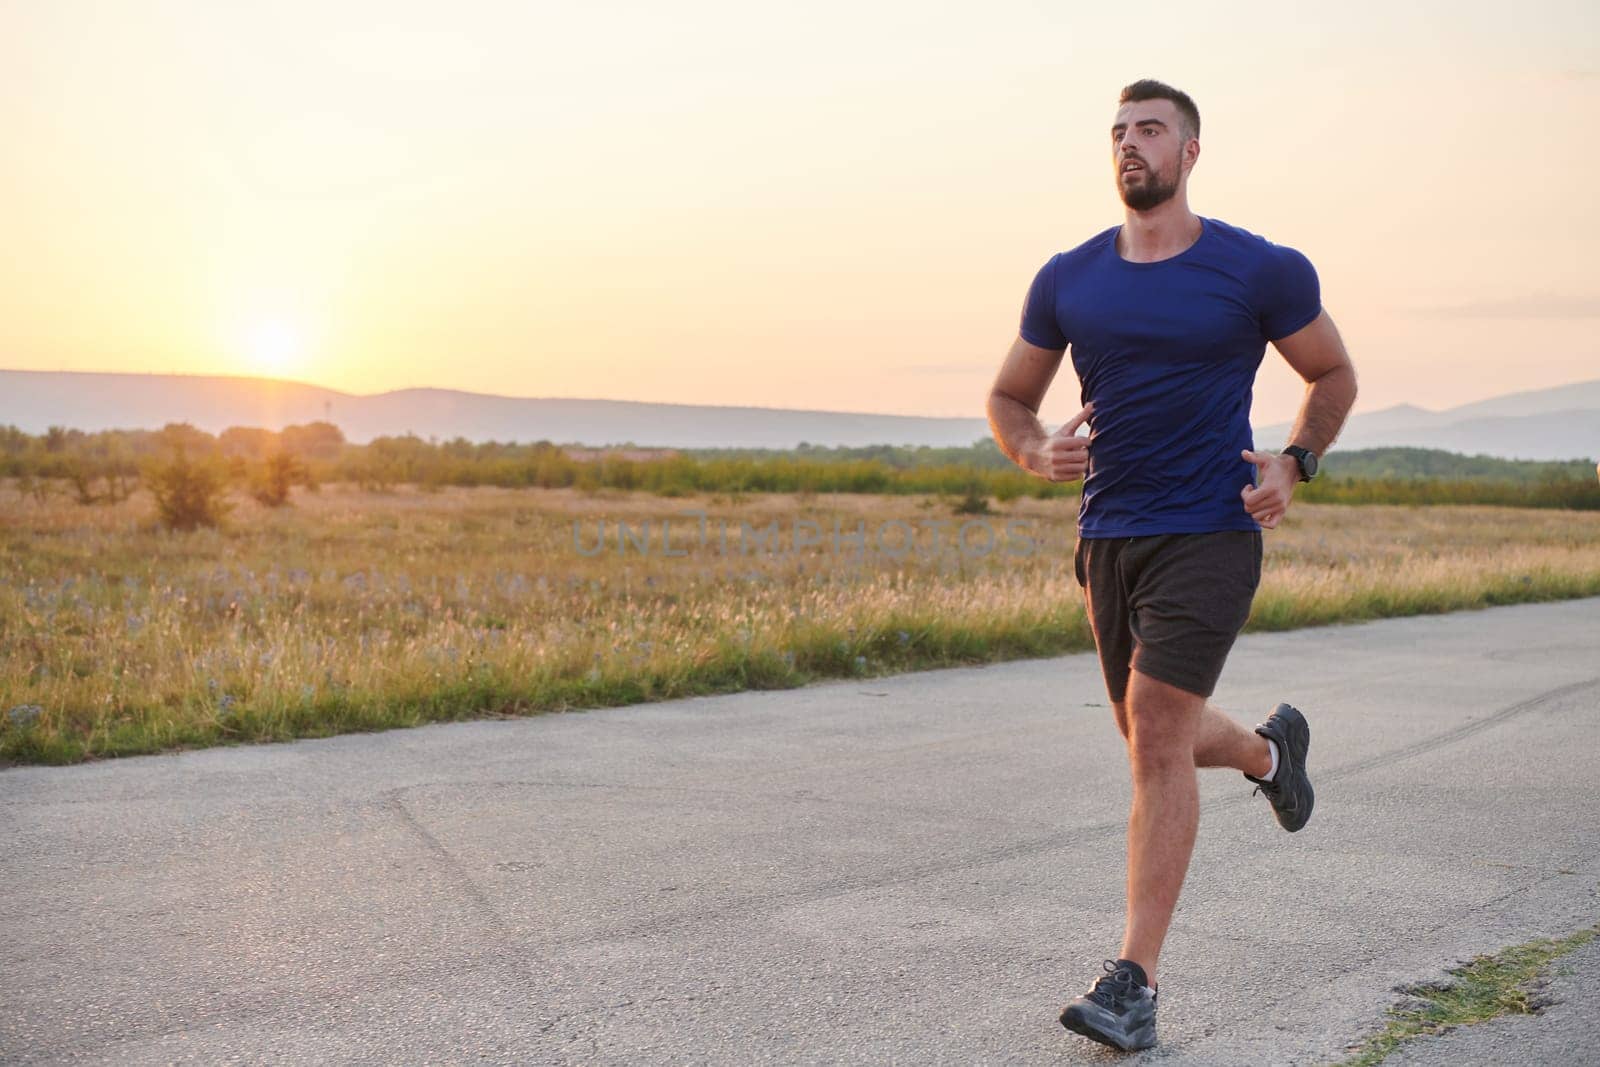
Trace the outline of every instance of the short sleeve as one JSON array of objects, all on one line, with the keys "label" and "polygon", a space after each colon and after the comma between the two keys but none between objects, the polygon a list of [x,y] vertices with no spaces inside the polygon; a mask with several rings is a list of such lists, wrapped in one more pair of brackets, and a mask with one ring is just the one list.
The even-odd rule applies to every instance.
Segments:
[{"label": "short sleeve", "polygon": [[1052,350],[1064,350],[1069,343],[1061,328],[1056,311],[1055,270],[1059,255],[1046,263],[1038,272],[1029,290],[1022,312],[1019,333],[1023,340],[1037,347]]},{"label": "short sleeve", "polygon": [[1310,261],[1299,250],[1271,244],[1256,285],[1257,311],[1263,337],[1272,342],[1291,335],[1312,322],[1321,313],[1320,285],[1317,273]]}]

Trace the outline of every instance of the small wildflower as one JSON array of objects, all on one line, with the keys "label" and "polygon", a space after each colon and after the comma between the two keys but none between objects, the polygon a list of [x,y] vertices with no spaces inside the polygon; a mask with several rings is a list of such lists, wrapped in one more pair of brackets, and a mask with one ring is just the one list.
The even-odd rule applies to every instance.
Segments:
[{"label": "small wildflower", "polygon": [[233,709],[237,703],[237,699],[231,694],[224,694],[219,701],[219,714],[225,717],[231,714]]},{"label": "small wildflower", "polygon": [[865,670],[868,662],[865,656],[859,655],[855,657],[855,666],[858,671]]}]

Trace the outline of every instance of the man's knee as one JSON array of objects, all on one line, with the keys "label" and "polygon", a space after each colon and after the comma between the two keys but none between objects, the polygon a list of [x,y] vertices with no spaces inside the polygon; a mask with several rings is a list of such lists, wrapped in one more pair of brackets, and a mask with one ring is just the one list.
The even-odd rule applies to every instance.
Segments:
[{"label": "man's knee", "polygon": [[1171,714],[1155,715],[1147,713],[1141,716],[1135,711],[1131,716],[1128,744],[1130,758],[1136,773],[1143,771],[1159,772],[1180,767],[1193,768],[1193,731],[1184,729]]},{"label": "man's knee", "polygon": [[1128,694],[1123,717],[1119,717],[1119,726],[1124,720],[1131,758],[1136,769],[1160,770],[1172,766],[1193,766],[1193,749],[1199,718],[1205,703],[1204,697],[1177,688],[1135,672]]}]

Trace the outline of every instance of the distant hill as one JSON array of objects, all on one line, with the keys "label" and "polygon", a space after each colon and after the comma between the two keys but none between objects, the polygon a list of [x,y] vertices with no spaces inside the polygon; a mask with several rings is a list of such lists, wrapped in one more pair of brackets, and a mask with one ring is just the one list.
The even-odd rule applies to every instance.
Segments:
[{"label": "distant hill", "polygon": [[750,407],[668,404],[588,399],[516,398],[440,389],[409,389],[363,396],[297,383],[251,378],[0,370],[0,422],[37,435],[53,424],[88,431],[107,429],[157,429],[170,422],[187,422],[214,434],[234,425],[278,429],[286,425],[321,420],[333,422],[355,443],[410,433],[426,438],[562,443],[598,446],[627,444],[676,448],[794,448],[803,442],[862,446],[881,443],[962,447],[990,434],[985,418],[935,418]]},{"label": "distant hill", "polygon": [[[1334,449],[1339,452],[1381,448],[1437,449],[1469,455],[1489,455],[1507,459],[1552,460],[1595,459],[1600,456],[1600,379],[1555,388],[1511,394],[1436,412],[1406,404],[1350,418]],[[1284,443],[1292,427],[1286,423],[1256,428],[1256,440],[1261,447],[1277,447]]]},{"label": "distant hill", "polygon": [[1572,410],[1600,411],[1600,379],[1575,383],[1553,388],[1514,393],[1457,407],[1443,413],[1459,419],[1495,416],[1522,416],[1546,414],[1553,411]]},{"label": "distant hill", "polygon": [[[899,446],[964,447],[989,438],[989,428],[981,413],[971,418],[936,418],[748,407],[666,404],[587,399],[517,398],[439,389],[412,389],[362,396],[300,383],[251,378],[0,370],[0,421],[36,435],[55,425],[84,430],[159,428],[169,422],[187,422],[214,434],[234,425],[268,428],[324,420],[337,424],[352,442],[410,433],[426,438],[533,442],[538,440],[595,447],[617,445],[690,449],[792,449],[803,443],[833,447]],[[1353,417],[1338,441],[1337,452],[1395,446],[1530,460],[1565,460],[1600,457],[1600,379],[1557,388],[1513,394],[1442,411],[1404,405]],[[1255,438],[1262,447],[1277,447],[1287,439],[1288,424],[1258,427]]]}]

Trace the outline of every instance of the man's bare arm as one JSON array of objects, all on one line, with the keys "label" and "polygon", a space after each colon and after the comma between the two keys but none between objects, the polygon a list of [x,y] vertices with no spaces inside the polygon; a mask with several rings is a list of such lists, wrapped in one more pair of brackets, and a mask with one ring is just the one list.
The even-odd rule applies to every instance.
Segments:
[{"label": "man's bare arm", "polygon": [[1068,481],[1083,477],[1088,464],[1087,440],[1074,434],[1092,412],[1092,405],[1086,407],[1054,434],[1046,433],[1036,414],[1061,362],[1065,350],[1042,349],[1018,337],[1014,342],[996,378],[986,407],[992,433],[1002,452],[1023,470],[1056,481]]},{"label": "man's bare arm", "polygon": [[1308,385],[1288,443],[1322,454],[1335,442],[1358,395],[1355,370],[1336,327],[1325,310],[1314,321],[1295,333],[1273,343],[1279,352]]},{"label": "man's bare arm", "polygon": [[[1357,395],[1356,372],[1331,317],[1324,310],[1312,323],[1293,334],[1272,343],[1308,385],[1288,443],[1322,454],[1337,439]],[[1299,477],[1298,463],[1290,456],[1264,452],[1245,452],[1242,457],[1260,467],[1259,485],[1246,487],[1240,492],[1246,510],[1264,527],[1275,528],[1287,509]]]}]

